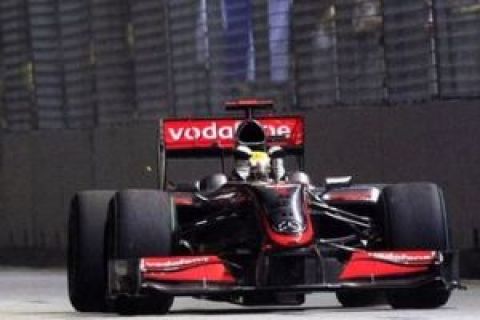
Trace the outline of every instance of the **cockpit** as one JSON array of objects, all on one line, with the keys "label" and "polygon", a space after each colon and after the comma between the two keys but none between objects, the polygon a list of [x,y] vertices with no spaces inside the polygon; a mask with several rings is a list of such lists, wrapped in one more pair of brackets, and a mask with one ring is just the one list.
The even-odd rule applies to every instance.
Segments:
[{"label": "cockpit", "polygon": [[237,130],[236,136],[237,140],[237,145],[234,151],[234,170],[233,174],[235,178],[245,181],[280,181],[284,179],[286,172],[284,166],[284,162],[285,152],[280,146],[273,146],[267,147],[267,138],[264,130],[258,122],[254,120],[249,120],[242,123]]}]

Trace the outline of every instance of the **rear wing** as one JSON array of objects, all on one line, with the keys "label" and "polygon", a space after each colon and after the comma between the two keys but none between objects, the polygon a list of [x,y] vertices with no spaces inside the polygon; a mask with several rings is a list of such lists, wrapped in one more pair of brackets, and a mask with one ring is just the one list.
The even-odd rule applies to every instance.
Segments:
[{"label": "rear wing", "polygon": [[[179,153],[184,152],[195,152],[197,155],[203,152],[221,149],[225,151],[232,150],[235,146],[235,131],[244,119],[226,118],[211,118],[209,119],[162,119],[160,126],[160,142],[166,151]],[[304,141],[304,125],[303,118],[299,116],[276,116],[274,117],[265,117],[256,119],[264,128],[267,135],[267,140],[269,144],[282,146],[286,149],[293,150],[303,149]]]},{"label": "rear wing", "polygon": [[[159,161],[158,165],[160,186],[163,186],[166,173],[167,163],[168,159],[174,157],[194,157],[196,158],[216,156],[222,157],[222,167],[224,155],[230,153],[236,147],[235,135],[237,128],[245,118],[224,117],[222,118],[185,118],[181,119],[177,118],[173,118],[161,119],[159,125],[158,146],[159,154]],[[267,146],[280,146],[284,148],[288,154],[292,154],[299,155],[299,162],[303,162],[304,138],[304,119],[300,116],[267,116],[254,119],[259,122],[264,128],[267,138]]]}]

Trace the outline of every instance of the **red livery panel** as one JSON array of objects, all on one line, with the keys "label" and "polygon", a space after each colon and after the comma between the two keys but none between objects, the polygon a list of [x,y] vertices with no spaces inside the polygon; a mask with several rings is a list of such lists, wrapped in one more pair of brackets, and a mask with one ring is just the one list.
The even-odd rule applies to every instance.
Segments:
[{"label": "red livery panel", "polygon": [[145,280],[149,280],[163,282],[208,282],[234,284],[235,279],[226,267],[221,259],[216,256],[173,256],[169,257],[151,257],[141,259],[140,265],[140,269]]},{"label": "red livery panel", "polygon": [[323,195],[323,200],[331,202],[367,202],[376,203],[380,195],[379,189],[370,187],[365,188],[351,189],[342,189],[334,190],[330,191]]},{"label": "red livery panel", "polygon": [[411,274],[420,273],[428,271],[430,267],[436,263],[438,256],[437,251],[391,251],[373,252],[362,251],[353,253],[351,258],[345,267],[340,277],[340,280],[356,280],[364,278],[367,279],[403,276]]}]

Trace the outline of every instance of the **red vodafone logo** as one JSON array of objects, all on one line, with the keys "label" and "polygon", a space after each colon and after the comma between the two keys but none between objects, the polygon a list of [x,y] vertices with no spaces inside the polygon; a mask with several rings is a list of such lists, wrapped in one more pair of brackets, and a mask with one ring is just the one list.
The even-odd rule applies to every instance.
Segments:
[{"label": "red vodafone logo", "polygon": [[[217,119],[165,119],[163,126],[164,139],[167,149],[200,149],[211,148],[215,146],[223,148],[232,148],[235,143],[234,139],[236,131],[242,120],[235,119],[219,118]],[[269,118],[263,118],[258,120],[263,127],[267,135],[272,136],[281,136],[285,138],[286,144],[293,147],[303,145],[303,119],[299,117],[271,117]]]},{"label": "red vodafone logo", "polygon": [[204,126],[199,126],[199,123],[193,124],[190,126],[185,126],[171,127],[167,128],[167,137],[174,141],[188,140],[191,141],[199,140],[203,139],[216,141],[218,139],[234,139],[234,133],[238,127],[241,122],[239,121],[232,125],[230,124],[226,124],[220,127],[216,121],[211,121]]},{"label": "red vodafone logo", "polygon": [[[216,121],[211,121],[207,126],[203,127],[194,126],[188,127],[173,127],[167,128],[168,132],[167,133],[168,137],[175,141],[179,141],[184,139],[192,141],[203,139],[209,140],[226,139],[233,139],[236,131],[241,122],[242,121],[238,121],[233,125],[227,125],[219,126]],[[268,125],[263,125],[265,131],[268,135],[275,136],[284,136],[289,139],[292,129],[287,125],[283,125],[275,126],[266,124]]]}]

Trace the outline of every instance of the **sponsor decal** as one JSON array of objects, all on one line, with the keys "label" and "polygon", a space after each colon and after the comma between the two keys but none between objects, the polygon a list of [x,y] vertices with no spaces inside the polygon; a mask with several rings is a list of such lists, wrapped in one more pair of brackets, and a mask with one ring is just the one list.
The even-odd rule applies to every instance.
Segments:
[{"label": "sponsor decal", "polygon": [[190,284],[196,282],[200,283],[204,286],[208,286],[209,283],[233,284],[236,280],[220,258],[216,256],[173,256],[169,257],[149,257],[141,259],[140,268],[143,281],[152,281],[166,283],[186,283]]},{"label": "sponsor decal", "polygon": [[[235,134],[238,127],[242,121],[237,119],[217,118],[219,119],[168,119],[164,120],[164,139],[167,149],[197,149],[217,147],[229,149],[235,147]],[[263,127],[267,136],[278,137],[284,138],[277,144],[293,147],[298,147],[303,145],[303,119],[300,117],[271,117],[257,119]]]},{"label": "sponsor decal", "polygon": [[192,258],[184,257],[178,257],[180,258],[166,259],[143,259],[143,267],[147,270],[161,270],[165,271],[172,270],[177,270],[182,268],[191,267],[199,265],[206,264],[210,263],[210,257],[196,257]]},{"label": "sponsor decal", "polygon": [[277,231],[284,233],[298,233],[303,232],[306,228],[306,226],[297,221],[289,220],[285,220],[279,223],[278,223],[276,227]]},{"label": "sponsor decal", "polygon": [[410,252],[369,252],[368,256],[375,259],[382,260],[388,262],[400,264],[421,264],[425,263],[430,264],[435,259],[436,255],[435,251],[423,251],[418,253]]},{"label": "sponsor decal", "polygon": [[[236,131],[241,122],[239,121],[231,125],[218,126],[217,123],[212,121],[205,127],[179,127],[167,128],[169,137],[174,141],[179,141],[183,139],[189,140],[191,141],[201,139],[215,140],[220,139],[233,139]],[[263,127],[266,133],[271,136],[284,136],[289,139],[292,130],[293,129],[286,125],[272,126],[274,125],[264,125]]]},{"label": "sponsor decal", "polygon": [[[432,265],[441,263],[441,255],[435,251],[423,251],[388,251],[376,252],[358,251],[353,253],[350,260],[346,264],[340,276],[340,280],[345,281],[359,279],[367,279],[371,281],[382,278],[406,276],[422,273],[433,272],[430,268]],[[436,261],[437,256],[439,260]]]}]

